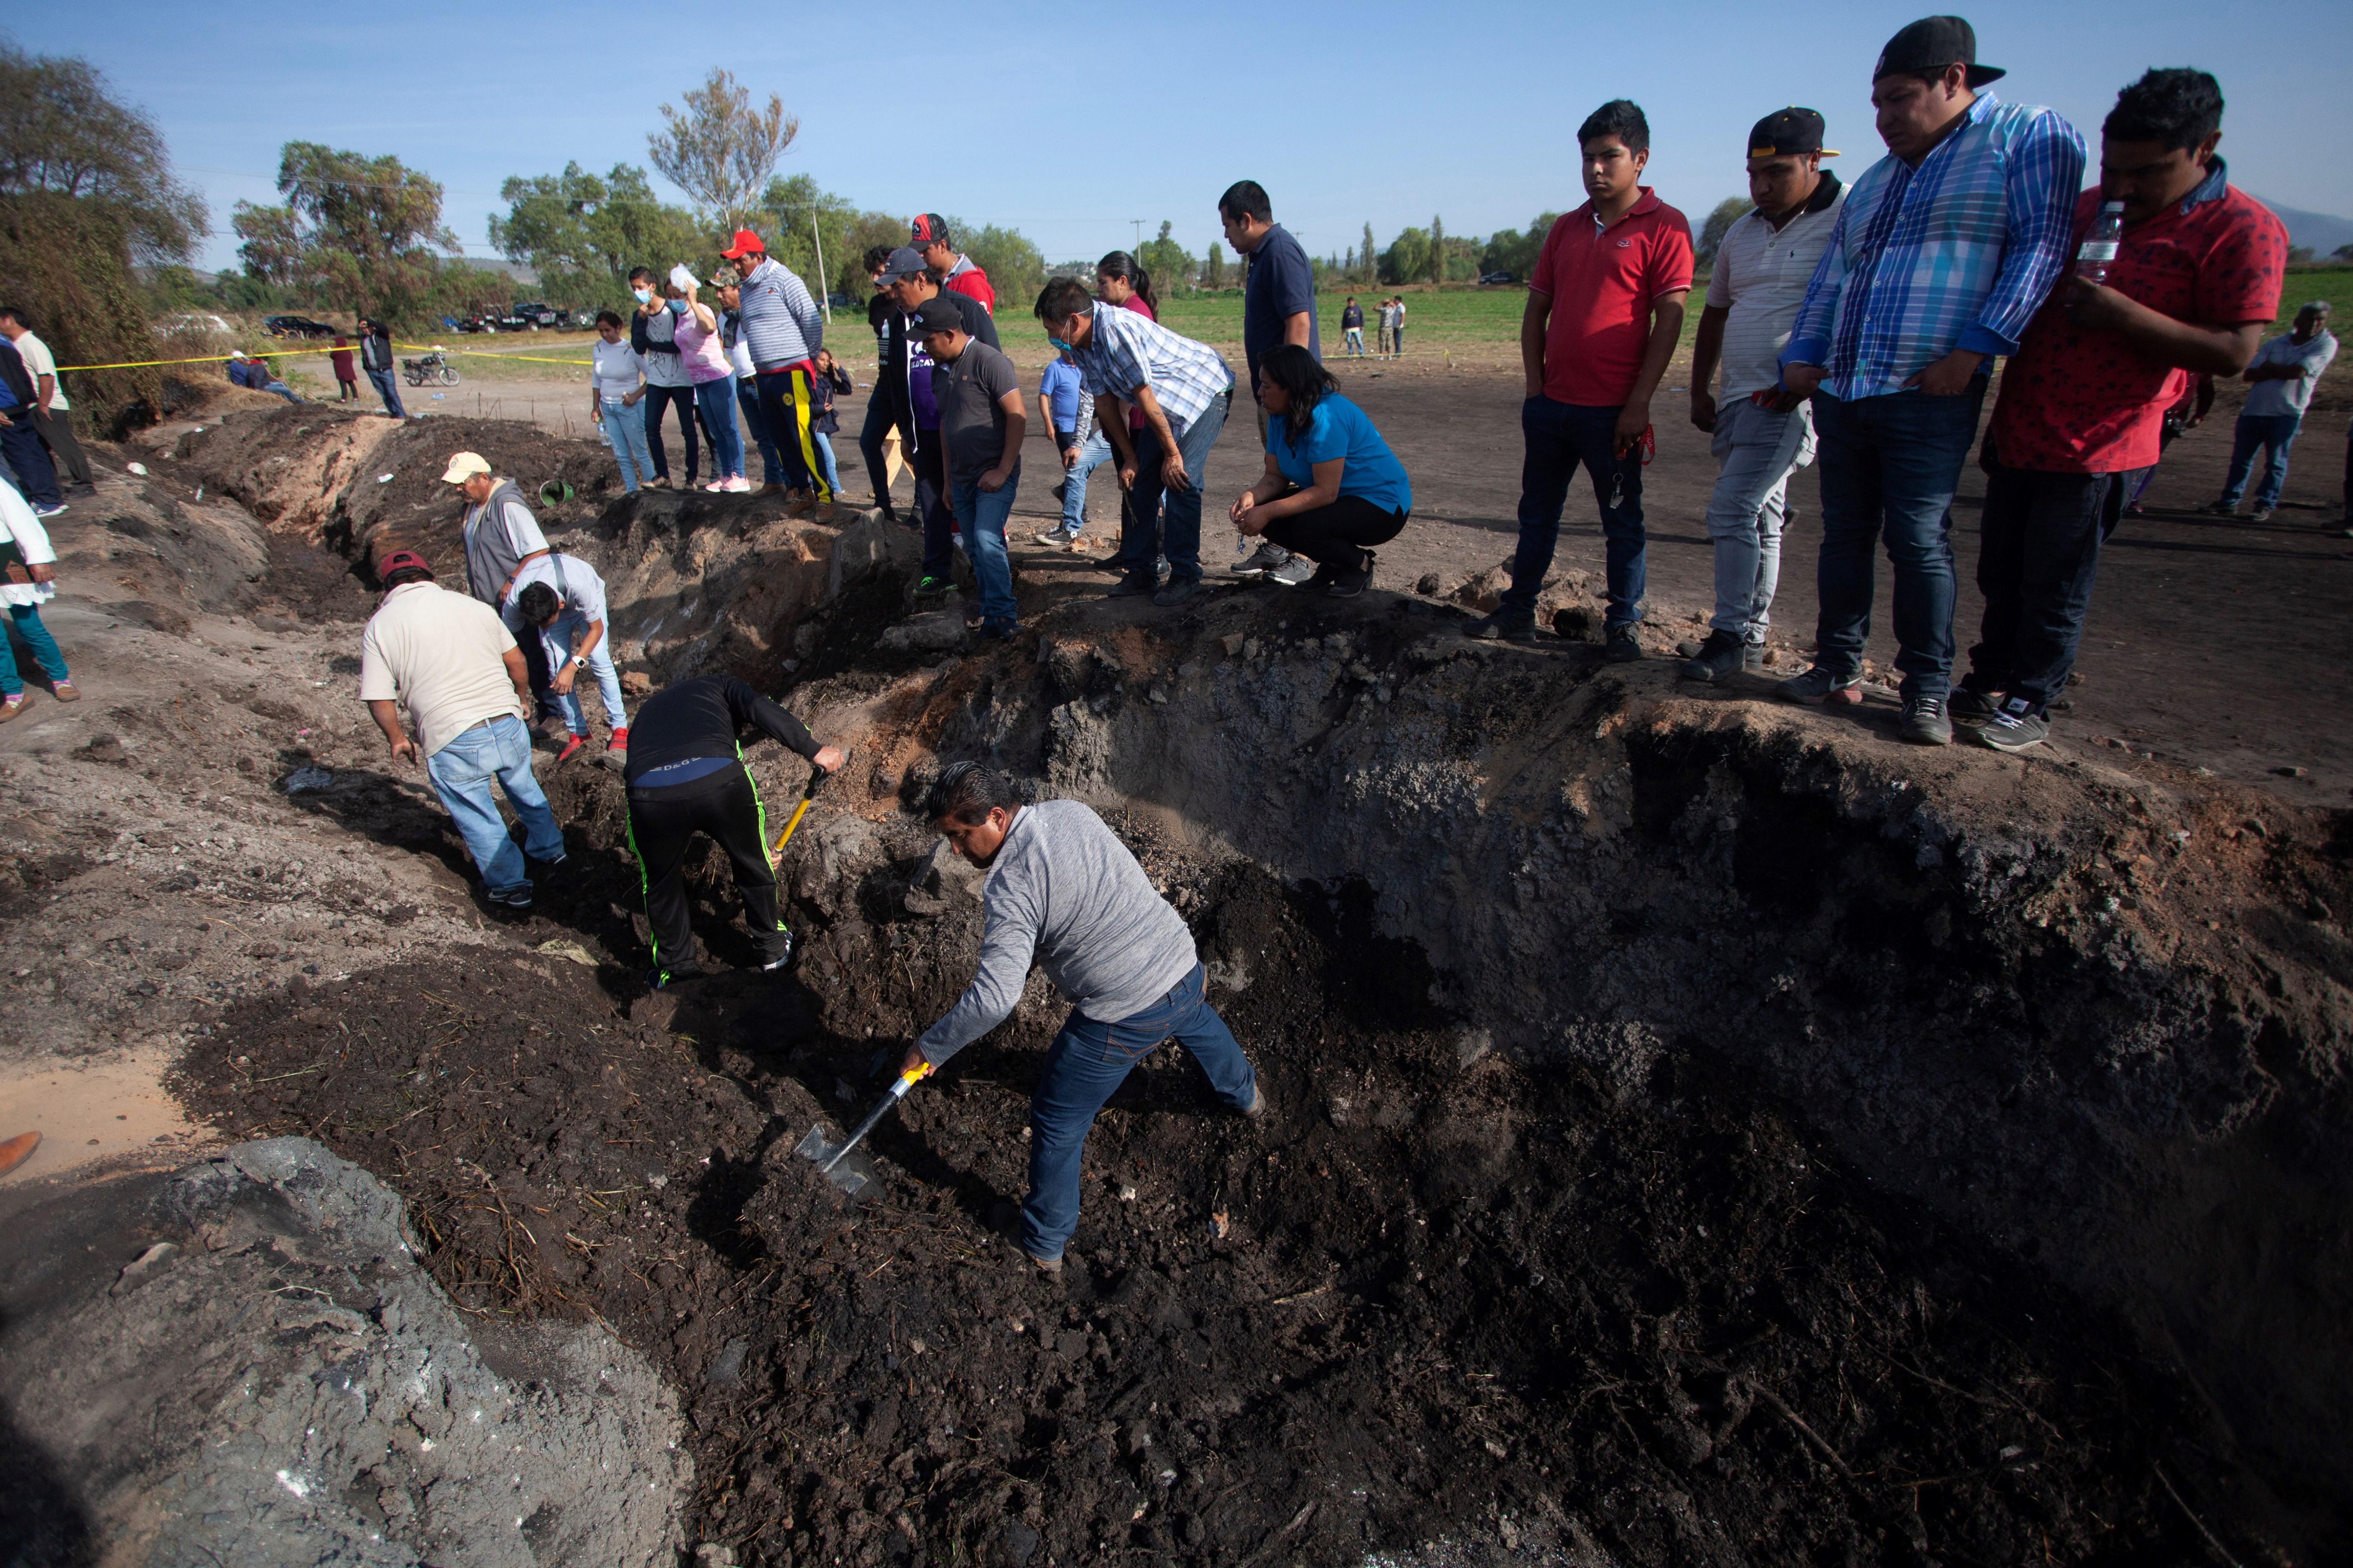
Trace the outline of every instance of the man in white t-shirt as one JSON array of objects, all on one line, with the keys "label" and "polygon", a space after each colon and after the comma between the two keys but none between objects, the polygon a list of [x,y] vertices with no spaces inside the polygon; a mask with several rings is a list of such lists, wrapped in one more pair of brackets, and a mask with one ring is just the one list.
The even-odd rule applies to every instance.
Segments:
[{"label": "man in white t-shirt", "polygon": [[92,470],[72,431],[69,402],[59,380],[52,350],[30,330],[26,313],[20,306],[0,306],[0,333],[14,344],[37,388],[33,419],[37,433],[74,485],[94,489]]},{"label": "man in white t-shirt", "polygon": [[2221,498],[2206,510],[2215,515],[2234,516],[2258,449],[2267,449],[2266,468],[2258,485],[2251,521],[2267,521],[2277,503],[2288,470],[2288,455],[2318,380],[2337,353],[2337,341],[2326,330],[2331,309],[2327,300],[2315,300],[2299,309],[2291,332],[2274,337],[2262,345],[2242,378],[2253,384],[2236,423],[2233,452]]},{"label": "man in white t-shirt", "polygon": [[[379,566],[387,594],[364,632],[360,693],[386,738],[394,759],[414,764],[422,758],[427,774],[461,834],[494,906],[528,911],[533,893],[525,857],[552,868],[565,858],[562,834],[532,771],[530,737],[522,718],[530,693],[522,651],[496,612],[471,597],[440,590],[422,556],[398,550]],[[502,820],[491,788],[495,780],[526,831],[519,849]],[[402,726],[404,706],[416,732],[413,740]]]},{"label": "man in white t-shirt", "polygon": [[[1763,647],[1777,584],[1788,484],[1796,468],[1812,461],[1815,437],[1808,402],[1781,388],[1778,363],[1817,266],[1831,237],[1846,194],[1836,175],[1822,170],[1824,121],[1814,110],[1792,107],[1765,117],[1748,134],[1747,173],[1754,208],[1733,224],[1719,245],[1696,336],[1690,396],[1692,423],[1711,434],[1720,472],[1706,513],[1714,551],[1715,605],[1709,636],[1682,670],[1683,678],[1713,683],[1763,667]],[[1721,394],[1710,391],[1721,361]]]}]

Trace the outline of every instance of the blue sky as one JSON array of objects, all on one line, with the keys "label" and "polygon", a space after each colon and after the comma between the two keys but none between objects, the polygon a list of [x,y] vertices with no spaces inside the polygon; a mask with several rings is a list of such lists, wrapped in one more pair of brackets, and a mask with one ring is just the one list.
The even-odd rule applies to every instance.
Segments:
[{"label": "blue sky", "polygon": [[[84,55],[160,121],[183,175],[212,199],[217,228],[206,261],[234,260],[227,217],[236,199],[270,200],[280,143],[300,138],[400,158],[443,182],[446,217],[472,254],[488,255],[484,223],[505,175],[644,162],[658,110],[718,63],[800,115],[801,135],[783,163],[870,207],[941,211],[1021,227],[1053,260],[1097,256],[1167,220],[1196,255],[1215,237],[1215,196],[1233,178],[1256,177],[1273,194],[1277,216],[1316,254],[1354,246],[1367,218],[1380,242],[1438,214],[1454,234],[1482,234],[1579,203],[1574,128],[1604,98],[1632,96],[1649,113],[1655,148],[1648,182],[1694,216],[1741,189],[1742,138],[1754,119],[1792,101],[1821,110],[1851,174],[1881,152],[1869,121],[1867,73],[1880,46],[1914,11],[1832,1],[1780,14],[1709,0],[1674,13],[1552,4],[1242,4],[1201,0],[1183,10],[987,0],[927,12],[771,5],[639,10],[527,3],[325,6],[251,0],[232,9],[91,1],[17,13],[8,25],[23,48]],[[1971,7],[1984,60],[2010,68],[2000,93],[2059,108],[2093,137],[2116,89],[2150,65],[2196,64],[2217,73],[2230,103],[2224,145],[2235,182],[2271,201],[2353,216],[2353,93],[2311,62],[2348,58],[2353,10],[2339,0],[2280,0],[2237,13],[2204,1],[2038,3]],[[625,16],[662,18],[624,35]]]}]

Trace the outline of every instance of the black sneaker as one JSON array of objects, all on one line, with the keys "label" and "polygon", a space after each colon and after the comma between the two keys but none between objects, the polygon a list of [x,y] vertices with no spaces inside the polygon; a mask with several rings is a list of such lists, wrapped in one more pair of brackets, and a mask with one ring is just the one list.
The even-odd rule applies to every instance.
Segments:
[{"label": "black sneaker", "polygon": [[789,930],[781,929],[761,940],[761,968],[765,971],[773,971],[784,968],[791,963],[795,949],[794,938]]},{"label": "black sneaker", "polygon": [[1712,631],[1692,658],[1681,667],[1679,673],[1682,679],[1710,684],[1726,681],[1731,674],[1742,671],[1746,664],[1746,644],[1739,638],[1720,629]]},{"label": "black sneaker", "polygon": [[1153,595],[1153,603],[1158,607],[1172,607],[1184,604],[1207,591],[1199,579],[1173,579]]},{"label": "black sneaker", "polygon": [[1609,629],[1606,637],[1604,658],[1607,662],[1618,663],[1639,661],[1645,657],[1631,623]]},{"label": "black sneaker", "polygon": [[1934,746],[1948,745],[1952,739],[1952,725],[1947,711],[1947,702],[1943,697],[1916,696],[1905,700],[1899,731],[1901,738],[1913,743]]},{"label": "black sneaker", "polygon": [[703,977],[705,972],[695,963],[670,966],[657,966],[649,972],[646,977],[649,989],[657,991],[682,982]]},{"label": "black sneaker", "polygon": [[1154,595],[1158,590],[1159,584],[1152,574],[1131,573],[1124,576],[1107,591],[1107,597],[1119,598]]},{"label": "black sneaker", "polygon": [[1303,583],[1295,584],[1303,595],[1324,595],[1332,590],[1340,574],[1339,570],[1326,563],[1317,563]]},{"label": "black sneaker", "polygon": [[494,907],[522,912],[528,912],[533,908],[533,888],[526,882],[502,891],[486,889],[486,898]]},{"label": "black sneaker", "polygon": [[2021,752],[2043,742],[2049,735],[2049,721],[2043,714],[2031,710],[2031,705],[2023,699],[2011,698],[1975,732],[1978,740],[1987,747],[2006,753]]},{"label": "black sneaker", "polygon": [[1499,610],[1472,623],[1464,630],[1467,637],[1482,640],[1503,640],[1518,643],[1532,643],[1537,639],[1532,613]]},{"label": "black sneaker", "polygon": [[941,576],[926,575],[920,579],[914,589],[914,596],[918,598],[932,598],[943,596],[949,591],[952,585],[950,579]]},{"label": "black sneaker", "polygon": [[1326,590],[1332,597],[1347,598],[1361,595],[1372,580],[1377,565],[1377,558],[1371,551],[1366,551],[1362,570],[1335,569]]},{"label": "black sneaker", "polygon": [[1947,704],[1948,715],[1955,723],[1975,726],[1988,722],[2000,710],[2001,705],[1997,694],[1964,684],[1952,689]]}]

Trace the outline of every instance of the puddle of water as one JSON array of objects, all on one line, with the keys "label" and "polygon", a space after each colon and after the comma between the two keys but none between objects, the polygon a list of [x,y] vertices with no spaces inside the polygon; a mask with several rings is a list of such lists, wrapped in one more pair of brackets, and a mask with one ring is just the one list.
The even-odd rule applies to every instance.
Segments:
[{"label": "puddle of water", "polygon": [[159,1047],[83,1067],[53,1066],[35,1071],[17,1067],[0,1073],[0,1139],[37,1130],[43,1141],[30,1159],[0,1180],[8,1184],[59,1173],[94,1160],[142,1152],[174,1152],[205,1140],[206,1130],[187,1119],[159,1082],[169,1064],[167,1052]]}]

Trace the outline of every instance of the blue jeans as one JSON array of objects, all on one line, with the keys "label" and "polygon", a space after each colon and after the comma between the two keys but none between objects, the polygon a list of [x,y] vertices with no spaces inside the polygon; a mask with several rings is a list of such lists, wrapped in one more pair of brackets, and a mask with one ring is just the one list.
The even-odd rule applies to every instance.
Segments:
[{"label": "blue jeans", "polygon": [[712,476],[714,479],[744,477],[744,442],[736,420],[734,380],[732,376],[696,384],[693,390],[697,409],[712,446]]},{"label": "blue jeans", "polygon": [[1357,327],[1345,328],[1344,339],[1346,354],[1350,357],[1361,357],[1366,352],[1362,329]]},{"label": "blue jeans", "polygon": [[[10,605],[7,610],[18,635],[22,636],[44,674],[55,684],[70,680],[69,669],[58,644],[40,618],[37,605]],[[25,690],[11,643],[4,629],[0,631],[0,692],[14,698]]]},{"label": "blue jeans", "polygon": [[1081,447],[1077,461],[1065,471],[1062,526],[1074,538],[1082,533],[1085,523],[1084,508],[1090,476],[1093,469],[1113,457],[1113,450],[1107,437],[1098,427]]},{"label": "blue jeans", "polygon": [[984,626],[1010,631],[1017,624],[1017,610],[1004,532],[1018,484],[1018,468],[1001,489],[992,493],[980,489],[977,475],[954,477],[951,482],[951,505],[976,577]]},{"label": "blue jeans", "polygon": [[[464,731],[427,759],[427,774],[457,826],[491,893],[501,894],[529,887],[524,855],[544,862],[561,861],[565,853],[563,837],[533,772],[529,733],[521,720],[510,714]],[[519,850],[500,815],[491,786],[495,779],[526,830],[525,845]]]},{"label": "blue jeans", "polygon": [[735,383],[737,402],[745,429],[759,450],[764,468],[764,485],[781,485],[783,481],[782,459],[761,405],[755,378],[739,378]]},{"label": "blue jeans", "polygon": [[837,461],[828,435],[821,431],[812,431],[812,438],[819,462],[820,469],[828,489],[838,495],[840,489]]},{"label": "blue jeans", "polygon": [[2234,507],[2243,492],[2257,449],[2266,449],[2266,466],[2254,497],[2256,508],[2268,510],[2276,506],[2288,469],[2288,454],[2300,427],[2301,415],[2251,416],[2242,413],[2236,423],[2232,454],[2220,501]]},{"label": "blue jeans", "polygon": [[1540,395],[1524,400],[1522,415],[1525,453],[1512,585],[1502,597],[1498,613],[1531,615],[1553,560],[1569,484],[1581,464],[1591,480],[1604,531],[1608,605],[1604,625],[1610,629],[1639,623],[1646,584],[1646,545],[1641,502],[1642,471],[1639,450],[1617,456],[1614,433],[1620,408],[1569,405]]},{"label": "blue jeans", "polygon": [[1149,426],[1135,437],[1136,476],[1123,521],[1122,543],[1111,564],[1125,577],[1156,577],[1156,558],[1166,556],[1172,583],[1198,582],[1202,576],[1199,549],[1203,486],[1208,455],[1226,422],[1233,395],[1230,387],[1212,400],[1201,415],[1176,435],[1188,487],[1182,490],[1168,490],[1161,474],[1162,452],[1157,433]]},{"label": "blue jeans", "polygon": [[602,398],[600,429],[616,459],[627,493],[635,493],[642,483],[653,477],[653,468],[644,420],[638,410],[616,397]]},{"label": "blue jeans", "polygon": [[1812,400],[1819,443],[1824,528],[1818,565],[1818,665],[1840,676],[1859,673],[1869,630],[1874,585],[1873,544],[1883,536],[1894,574],[1894,622],[1904,699],[1948,697],[1954,652],[1955,572],[1949,534],[1951,504],[1962,466],[1974,443],[1987,381],[1978,376],[1965,394],[1943,397],[1912,390],[1843,402],[1820,392]]},{"label": "blue jeans", "polygon": [[19,411],[6,426],[0,426],[0,449],[17,476],[19,491],[35,507],[59,505],[63,499],[57,479],[54,465],[31,418]]},{"label": "blue jeans", "polygon": [[[609,727],[617,730],[627,728],[628,721],[623,691],[610,657],[611,639],[609,623],[607,634],[587,655],[586,671],[598,689]],[[565,608],[553,624],[539,632],[551,677],[563,669],[573,656],[576,642],[586,637],[589,620],[578,609]],[[585,736],[587,732],[585,712],[578,693],[582,681],[576,671],[572,692],[548,693],[573,734]]]},{"label": "blue jeans", "polygon": [[396,418],[406,418],[398,393],[395,374],[389,370],[369,369],[366,374],[371,384],[380,395],[388,413]]},{"label": "blue jeans", "polygon": [[1185,978],[1151,1006],[1115,1023],[1103,1023],[1073,1011],[1050,1046],[1031,1107],[1030,1191],[1022,1209],[1022,1246],[1032,1258],[1059,1260],[1075,1229],[1081,1205],[1081,1163],[1084,1141],[1095,1118],[1136,1064],[1172,1036],[1196,1058],[1220,1100],[1236,1110],[1247,1110],[1257,1093],[1254,1071],[1225,1023],[1203,998],[1205,970],[1198,963]]}]

